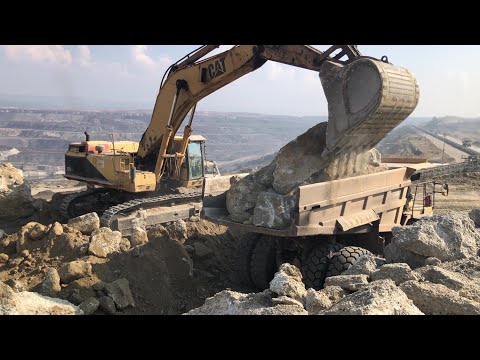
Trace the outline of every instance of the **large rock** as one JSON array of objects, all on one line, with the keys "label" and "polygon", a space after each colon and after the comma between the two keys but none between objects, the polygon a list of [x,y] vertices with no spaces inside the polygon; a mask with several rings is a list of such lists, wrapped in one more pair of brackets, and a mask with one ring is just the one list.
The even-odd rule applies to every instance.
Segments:
[{"label": "large rock", "polygon": [[322,293],[327,296],[327,297],[332,303],[336,303],[349,294],[350,293],[338,286],[326,286],[318,292]]},{"label": "large rock", "polygon": [[182,244],[187,240],[188,236],[188,232],[187,227],[185,221],[180,219],[167,226],[166,229],[171,239],[179,242]]},{"label": "large rock", "polygon": [[288,263],[283,263],[280,267],[279,271],[274,275],[274,277],[270,283],[270,291],[279,295],[287,296],[296,300],[303,303],[306,293],[305,285],[302,281],[302,276],[300,270],[296,267]]},{"label": "large rock", "polygon": [[10,163],[0,164],[0,222],[9,222],[23,217],[27,217],[33,214],[35,210],[33,204],[33,200],[31,193],[30,185],[24,180],[22,171],[16,168]]},{"label": "large rock", "polygon": [[428,282],[423,282],[409,281],[399,285],[402,290],[413,302],[421,311],[428,315],[480,315],[480,303],[476,301],[462,297],[458,293],[443,285],[439,284],[435,284]]},{"label": "large rock", "polygon": [[105,289],[109,297],[113,300],[115,304],[118,309],[123,309],[131,306],[135,306],[135,302],[132,294],[129,287],[129,283],[127,279],[123,278],[108,284],[106,284]]},{"label": "large rock", "polygon": [[476,278],[473,280],[461,273],[448,270],[438,266],[426,266],[415,271],[419,273],[419,276],[432,283],[441,284],[457,292],[462,296],[477,301],[480,297],[480,279]]},{"label": "large rock", "polygon": [[78,260],[80,261],[75,261],[63,264],[59,269],[60,279],[62,283],[67,284],[75,280],[89,276],[91,276],[92,272],[92,267],[89,262]]},{"label": "large rock", "polygon": [[393,242],[391,242],[384,248],[384,252],[385,258],[388,263],[406,263],[413,268],[421,267],[425,264],[426,258],[425,256],[419,255],[407,250],[404,250],[399,247]]},{"label": "large rock", "polygon": [[202,243],[198,241],[193,244],[193,246],[195,255],[199,258],[205,258],[213,255],[215,253],[211,249]]},{"label": "large rock", "polygon": [[213,297],[207,298],[204,305],[190,311],[185,315],[307,315],[308,313],[302,306],[296,305],[285,305],[283,304],[272,306],[271,293],[269,290],[256,294],[244,294],[228,290],[225,290],[214,295]]},{"label": "large rock", "polygon": [[327,310],[322,313],[326,315],[422,315],[423,313],[413,303],[395,284],[392,280],[379,280],[371,283],[354,293],[343,298]]},{"label": "large rock", "polygon": [[103,296],[99,298],[99,307],[105,314],[109,315],[113,315],[116,313],[116,309],[114,301],[109,297],[107,296]]},{"label": "large rock", "polygon": [[359,257],[355,263],[342,273],[342,275],[366,275],[370,278],[371,274],[377,269],[377,259],[375,256],[368,254]]},{"label": "large rock", "polygon": [[122,240],[122,234],[118,231],[113,231],[109,228],[104,227],[94,231],[91,236],[91,241],[88,250],[89,254],[94,255],[98,257],[106,258],[110,254],[116,252],[120,252],[120,247]]},{"label": "large rock", "polygon": [[80,231],[85,235],[89,235],[96,230],[100,228],[100,220],[96,211],[91,213],[85,214],[75,218],[68,220],[68,226]]},{"label": "large rock", "polygon": [[372,274],[371,279],[374,281],[384,279],[390,279],[394,281],[396,285],[400,285],[402,283],[406,281],[413,280],[419,280],[420,276],[416,273],[412,271],[408,264],[404,263],[397,263],[393,264],[387,264],[381,267]]},{"label": "large rock", "polygon": [[471,220],[472,220],[477,227],[480,227],[480,208],[476,208],[478,209],[474,209],[469,212],[469,216]]},{"label": "large rock", "polygon": [[293,220],[293,213],[295,209],[295,201],[293,195],[282,195],[270,192],[260,192],[257,199],[253,217],[253,225],[263,227],[278,229],[283,229],[289,227]]},{"label": "large rock", "polygon": [[41,283],[34,289],[40,293],[44,295],[50,296],[54,296],[61,290],[60,281],[60,277],[57,270],[54,268],[48,268],[45,273],[45,277],[42,283]]},{"label": "large rock", "polygon": [[319,315],[323,311],[331,307],[332,306],[332,302],[327,295],[323,292],[317,291],[311,288],[306,291],[307,293],[305,299],[305,308],[310,315]]},{"label": "large rock", "polygon": [[29,230],[28,233],[29,239],[33,241],[40,240],[45,234],[45,226],[39,223],[35,223]]},{"label": "large rock", "polygon": [[7,285],[2,282],[0,282],[0,315],[12,315],[16,314],[16,300],[14,291]]},{"label": "large rock", "polygon": [[227,209],[230,214],[241,214],[249,210],[254,208],[256,203],[258,194],[266,190],[265,186],[254,181],[250,176],[246,177],[247,178],[237,180],[235,177],[231,179],[233,183],[230,188],[226,195],[226,203]]},{"label": "large rock", "polygon": [[82,302],[79,306],[79,308],[83,311],[84,315],[89,315],[93,314],[98,308],[99,306],[99,300],[93,297],[90,298]]},{"label": "large rock", "polygon": [[410,226],[398,227],[394,227],[392,231],[393,235],[392,243],[400,249],[426,257],[435,257],[443,261],[448,261],[456,259],[472,257],[477,255],[480,243],[480,233],[475,228],[474,222],[466,214],[451,212],[440,215],[435,215],[429,218],[424,218]]},{"label": "large rock", "polygon": [[325,280],[325,287],[332,286],[338,286],[348,291],[356,291],[360,289],[368,284],[368,275],[360,275],[342,275],[327,277]]},{"label": "large rock", "polygon": [[87,235],[82,235],[79,231],[72,229],[73,232],[64,232],[58,236],[49,235],[50,241],[49,239],[50,255],[52,257],[61,257],[65,260],[74,259],[79,257],[85,255],[88,249],[89,239]]},{"label": "large rock", "polygon": [[147,243],[148,242],[148,238],[146,230],[143,228],[138,226],[134,226],[132,230],[132,235],[130,241],[131,247],[134,247],[143,245]]},{"label": "large rock", "polygon": [[65,300],[50,297],[31,292],[22,292],[17,294],[16,293],[17,303],[17,314],[20,315],[83,315],[83,311],[78,307]]}]

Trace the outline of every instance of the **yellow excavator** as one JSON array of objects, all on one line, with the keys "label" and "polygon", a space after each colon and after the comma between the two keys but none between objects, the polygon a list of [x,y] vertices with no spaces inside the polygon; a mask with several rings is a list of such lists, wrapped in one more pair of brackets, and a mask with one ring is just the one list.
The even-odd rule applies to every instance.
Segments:
[{"label": "yellow excavator", "polygon": [[[347,149],[355,148],[362,149],[371,148],[411,113],[417,105],[419,96],[418,85],[415,79],[406,69],[390,64],[387,58],[377,59],[363,56],[354,45],[333,45],[324,52],[307,45],[237,45],[222,53],[204,58],[220,45],[204,45],[170,66],[164,74],[149,125],[139,142],[123,141],[91,141],[87,132],[85,141],[71,144],[65,156],[65,178],[88,183],[89,191],[66,196],[61,206],[62,212],[66,217],[79,216],[82,212],[95,211],[101,213],[102,226],[110,226],[114,218],[120,213],[126,213],[144,207],[153,207],[174,202],[189,201],[201,198],[201,187],[205,176],[219,176],[216,164],[205,159],[205,138],[192,134],[192,124],[197,103],[206,96],[247,74],[258,69],[269,60],[318,72],[328,103],[329,115],[327,134],[327,149],[324,156]],[[91,204],[98,207],[101,199],[108,198],[106,209],[77,207],[84,198],[93,195],[95,199]],[[182,135],[176,135],[184,120],[186,124]]]}]

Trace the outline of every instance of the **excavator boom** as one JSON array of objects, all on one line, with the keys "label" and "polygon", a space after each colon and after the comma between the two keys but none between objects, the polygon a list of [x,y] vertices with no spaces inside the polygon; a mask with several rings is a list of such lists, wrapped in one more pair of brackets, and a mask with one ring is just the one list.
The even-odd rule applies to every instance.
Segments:
[{"label": "excavator boom", "polygon": [[[185,156],[185,150],[191,130],[191,122],[196,104],[206,96],[247,74],[256,70],[269,60],[318,72],[328,103],[329,114],[326,153],[336,153],[353,149],[363,150],[372,147],[412,113],[418,103],[419,95],[418,84],[412,74],[405,69],[390,64],[386,58],[379,60],[363,56],[354,45],[334,45],[324,52],[307,45],[240,45],[206,59],[200,60],[219,45],[205,45],[170,67],[157,97],[150,124],[142,137],[137,154],[137,165],[139,169],[154,172],[158,183],[163,173],[167,158],[175,157],[180,165]],[[187,114],[192,110],[191,119],[185,130],[181,150],[177,155],[169,152],[174,137]]]}]

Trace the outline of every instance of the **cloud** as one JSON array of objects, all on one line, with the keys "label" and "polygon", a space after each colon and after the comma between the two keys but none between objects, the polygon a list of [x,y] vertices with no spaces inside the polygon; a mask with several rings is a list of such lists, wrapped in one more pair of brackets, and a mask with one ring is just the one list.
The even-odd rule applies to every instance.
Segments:
[{"label": "cloud", "polygon": [[92,64],[91,59],[91,52],[88,46],[86,45],[79,45],[78,47],[79,55],[78,62],[79,62],[81,66],[89,66]]},{"label": "cloud", "polygon": [[155,64],[154,60],[149,56],[146,52],[148,48],[147,45],[134,45],[132,49],[132,52],[134,60],[139,63],[144,65],[151,66]]},{"label": "cloud", "polygon": [[270,61],[265,66],[267,71],[267,75],[269,80],[293,80],[295,77],[295,69],[288,65],[286,65]]},{"label": "cloud", "polygon": [[62,45],[5,45],[4,47],[7,59],[14,61],[19,61],[46,62],[55,64],[70,65],[72,62],[72,56],[69,50],[64,48]]}]

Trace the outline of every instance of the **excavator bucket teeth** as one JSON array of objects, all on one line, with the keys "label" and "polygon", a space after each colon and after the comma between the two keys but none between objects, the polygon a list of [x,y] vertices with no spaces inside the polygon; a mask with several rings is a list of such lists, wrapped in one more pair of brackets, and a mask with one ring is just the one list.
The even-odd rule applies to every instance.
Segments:
[{"label": "excavator bucket teeth", "polygon": [[355,150],[370,149],[374,146],[413,112],[419,102],[419,88],[415,77],[407,70],[401,67],[370,58],[360,58],[347,65],[330,62],[325,62],[320,71],[320,79],[327,99],[329,114],[327,130],[327,145],[325,153]]}]

